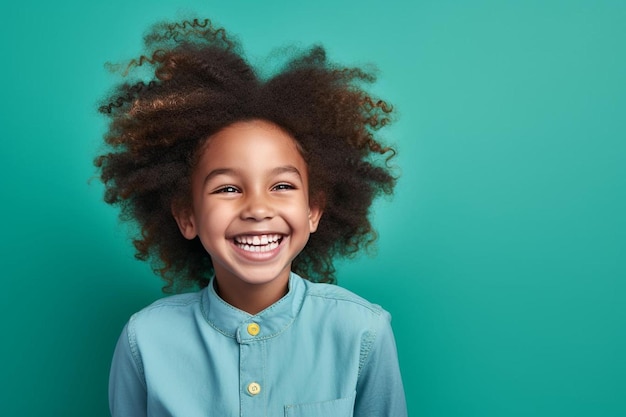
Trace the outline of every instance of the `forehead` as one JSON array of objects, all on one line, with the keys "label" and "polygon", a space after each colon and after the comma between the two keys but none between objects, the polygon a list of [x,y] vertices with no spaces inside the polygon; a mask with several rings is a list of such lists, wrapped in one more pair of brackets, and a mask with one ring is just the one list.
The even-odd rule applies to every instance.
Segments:
[{"label": "forehead", "polygon": [[235,168],[249,170],[269,170],[281,165],[291,165],[306,172],[306,164],[295,139],[280,126],[265,120],[251,120],[238,122],[228,126],[208,137],[200,152],[197,169]]}]

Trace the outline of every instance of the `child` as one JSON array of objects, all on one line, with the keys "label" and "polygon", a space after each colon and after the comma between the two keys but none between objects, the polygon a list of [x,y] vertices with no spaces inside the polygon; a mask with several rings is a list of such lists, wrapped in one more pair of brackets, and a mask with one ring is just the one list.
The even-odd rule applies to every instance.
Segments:
[{"label": "child", "polygon": [[290,61],[280,73],[263,80],[242,56],[239,45],[206,21],[193,20],[177,24],[159,24],[146,38],[147,53],[130,63],[125,72],[154,67],[152,81],[121,84],[101,111],[112,118],[106,141],[112,150],[95,160],[106,188],[105,201],[121,206],[122,218],[136,221],[142,233],[134,242],[139,260],[151,260],[155,270],[167,281],[166,290],[177,291],[197,285],[200,291],[166,297],[132,316],[119,339],[112,362],[109,393],[112,416],[308,416],[406,416],[406,406],[389,314],[378,306],[334,285],[333,257],[352,255],[373,241],[375,235],[367,216],[373,199],[382,192],[391,194],[395,181],[385,163],[376,161],[393,150],[380,144],[373,133],[389,121],[390,106],[372,99],[359,85],[375,79],[362,69],[337,67],[328,63],[320,46]]}]

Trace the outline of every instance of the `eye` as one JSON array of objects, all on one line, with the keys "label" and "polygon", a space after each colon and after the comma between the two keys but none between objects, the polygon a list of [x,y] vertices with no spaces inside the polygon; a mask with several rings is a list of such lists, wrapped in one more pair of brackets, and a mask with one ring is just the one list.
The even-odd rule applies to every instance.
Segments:
[{"label": "eye", "polygon": [[223,186],[213,191],[212,194],[227,193],[238,193],[239,191],[236,187],[232,186]]},{"label": "eye", "polygon": [[288,183],[279,183],[272,188],[272,190],[277,191],[292,190],[296,188],[292,185]]}]

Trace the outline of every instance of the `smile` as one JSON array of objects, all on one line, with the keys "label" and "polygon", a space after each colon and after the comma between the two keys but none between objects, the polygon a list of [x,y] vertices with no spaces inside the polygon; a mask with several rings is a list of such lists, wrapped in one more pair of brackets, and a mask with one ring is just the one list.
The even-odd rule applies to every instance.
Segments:
[{"label": "smile", "polygon": [[234,239],[236,246],[245,251],[250,252],[268,252],[277,248],[280,244],[283,238],[283,235],[273,234],[267,235],[242,235],[234,237]]}]

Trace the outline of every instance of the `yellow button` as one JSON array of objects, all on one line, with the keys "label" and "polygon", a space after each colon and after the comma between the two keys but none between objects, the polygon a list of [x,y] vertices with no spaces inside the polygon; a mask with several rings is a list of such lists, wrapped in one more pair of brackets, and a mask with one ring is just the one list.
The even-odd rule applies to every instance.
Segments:
[{"label": "yellow button", "polygon": [[250,395],[254,395],[253,396],[258,394],[261,392],[261,388],[259,384],[255,382],[253,382],[248,385],[247,389]]},{"label": "yellow button", "polygon": [[255,336],[260,332],[260,326],[256,323],[252,323],[247,326],[247,330],[250,335]]}]

